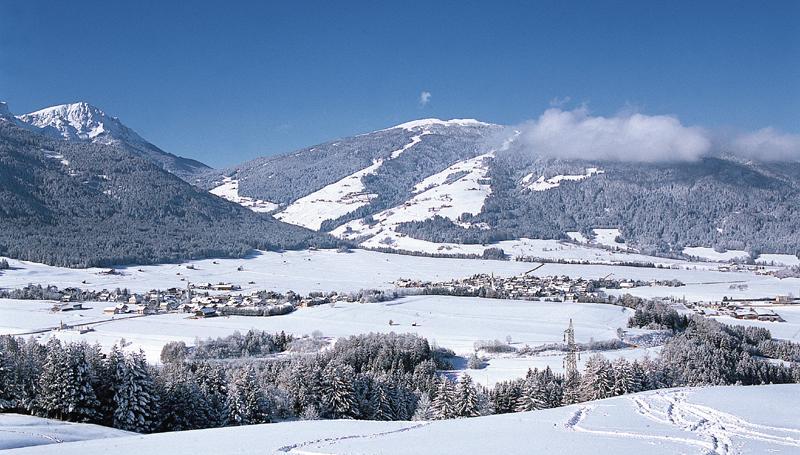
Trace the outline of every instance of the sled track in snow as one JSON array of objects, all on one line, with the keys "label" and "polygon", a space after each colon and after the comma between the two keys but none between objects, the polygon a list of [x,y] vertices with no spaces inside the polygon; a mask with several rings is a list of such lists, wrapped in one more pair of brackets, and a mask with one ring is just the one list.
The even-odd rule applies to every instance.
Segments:
[{"label": "sled track in snow", "polygon": [[302,450],[301,448],[319,444],[331,445],[340,441],[356,439],[366,439],[410,431],[430,425],[430,422],[424,422],[413,425],[394,430],[374,433],[360,434],[332,437],[302,442],[281,447],[277,451],[277,453],[288,453],[298,455],[321,455],[326,452],[319,452]]}]

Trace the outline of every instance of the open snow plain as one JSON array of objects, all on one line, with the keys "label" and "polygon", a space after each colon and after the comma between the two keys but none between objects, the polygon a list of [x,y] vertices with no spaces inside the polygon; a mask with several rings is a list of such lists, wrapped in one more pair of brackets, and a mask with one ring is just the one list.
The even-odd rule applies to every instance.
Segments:
[{"label": "open snow plain", "polygon": [[118,455],[168,452],[174,455],[210,453],[263,454],[437,454],[500,453],[505,454],[560,453],[672,454],[800,453],[800,425],[796,413],[800,403],[800,385],[780,385],[658,390],[547,410],[465,419],[425,422],[328,421],[306,421],[123,437],[110,440],[85,441],[12,450],[8,454],[70,454],[91,455],[112,452]]},{"label": "open snow plain", "polygon": [[[244,259],[210,259],[190,261],[180,264],[116,267],[119,274],[105,275],[102,268],[74,269],[56,267],[9,259],[11,269],[0,272],[0,288],[20,288],[30,283],[89,289],[127,288],[135,292],[174,287],[184,288],[188,283],[213,282],[228,282],[242,286],[242,292],[253,290],[295,291],[303,294],[314,291],[353,291],[370,288],[392,289],[394,281],[400,278],[440,281],[466,277],[478,273],[493,273],[498,276],[508,276],[520,274],[536,267],[537,263],[507,261],[420,257],[359,250],[348,253],[338,253],[332,250],[313,251],[258,252]],[[665,259],[671,268],[634,267],[608,264],[589,265],[548,263],[532,273],[538,276],[567,275],[572,277],[599,278],[610,276],[619,279],[652,280],[676,279],[686,283],[686,287],[672,288],[648,287],[622,291],[640,295],[671,295],[720,300],[723,296],[735,294],[729,288],[731,284],[748,284],[749,290],[735,291],[737,296],[762,296],[800,292],[800,278],[783,279],[746,272],[720,272],[715,270],[718,264],[700,263]],[[563,251],[549,251],[557,257],[563,257]],[[564,248],[582,248],[571,244],[564,244]],[[614,253],[628,258],[624,253]],[[588,249],[603,252],[607,250]]]},{"label": "open snow plain", "polygon": [[617,327],[625,327],[632,310],[610,305],[522,301],[440,296],[415,296],[382,303],[339,303],[299,309],[287,315],[268,317],[249,317],[237,316],[195,319],[186,314],[174,313],[132,318],[102,316],[100,304],[90,310],[61,313],[50,313],[51,303],[40,301],[0,300],[0,313],[3,321],[0,325],[0,334],[20,334],[57,326],[65,314],[71,317],[65,323],[77,321],[104,321],[92,325],[95,330],[82,334],[76,330],[50,331],[37,335],[44,341],[51,336],[73,341],[83,340],[109,347],[124,338],[132,348],[142,348],[151,362],[157,362],[163,345],[171,341],[183,341],[190,345],[198,338],[227,336],[236,331],[245,332],[251,328],[273,332],[284,331],[298,336],[318,331],[332,340],[339,337],[376,332],[416,333],[441,346],[452,349],[458,354],[467,355],[472,352],[476,340],[504,340],[510,336],[513,344],[519,346],[560,342],[570,319],[575,322],[577,342],[615,339]]}]

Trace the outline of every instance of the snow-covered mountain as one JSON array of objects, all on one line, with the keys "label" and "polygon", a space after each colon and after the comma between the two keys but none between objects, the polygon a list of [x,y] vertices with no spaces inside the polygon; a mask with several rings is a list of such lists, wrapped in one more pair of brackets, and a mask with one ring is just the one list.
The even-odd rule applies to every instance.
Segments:
[{"label": "snow-covered mountain", "polygon": [[[800,164],[746,161],[721,155],[692,162],[649,163],[575,159],[544,158],[515,140],[518,133],[511,128],[469,119],[422,119],[361,135],[344,138],[281,155],[259,158],[230,168],[207,173],[196,182],[204,188],[263,211],[271,211],[276,218],[289,223],[333,234],[369,247],[437,253],[457,252],[449,244],[486,244],[524,238],[576,241],[642,251],[651,254],[679,254],[688,246],[799,254],[800,234],[794,227],[800,214]],[[615,232],[611,240],[599,238],[597,232]]]},{"label": "snow-covered mountain", "polygon": [[78,102],[50,107],[16,117],[22,122],[46,135],[67,140],[122,146],[139,155],[153,161],[166,170],[185,178],[203,170],[207,170],[208,166],[195,160],[179,157],[166,152],[146,140],[115,117],[109,115],[98,108],[85,102]]},{"label": "snow-covered mountain", "polygon": [[[102,143],[105,133],[94,134],[96,141],[68,140],[42,133],[40,129],[6,114],[0,117],[0,254],[10,257],[71,266],[83,266],[122,263],[153,263],[208,256],[241,256],[253,249],[301,248],[338,245],[329,236],[280,222],[267,215],[259,214],[201,190],[167,171],[157,162],[145,158],[126,143]],[[85,118],[103,119],[87,110]],[[83,129],[79,131],[99,131],[101,122],[93,129]]]}]

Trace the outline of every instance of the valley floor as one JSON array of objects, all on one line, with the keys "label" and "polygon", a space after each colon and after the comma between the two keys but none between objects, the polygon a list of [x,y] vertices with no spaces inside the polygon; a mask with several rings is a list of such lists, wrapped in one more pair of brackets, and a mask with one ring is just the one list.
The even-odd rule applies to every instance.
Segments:
[{"label": "valley floor", "polygon": [[216,453],[258,454],[450,454],[483,453],[523,454],[538,453],[693,454],[800,453],[800,423],[795,412],[800,405],[800,385],[770,385],[764,386],[665,389],[541,411],[432,422],[308,421],[134,436],[32,447],[6,452],[10,454],[103,454],[112,451],[117,455],[169,452],[174,455]]}]

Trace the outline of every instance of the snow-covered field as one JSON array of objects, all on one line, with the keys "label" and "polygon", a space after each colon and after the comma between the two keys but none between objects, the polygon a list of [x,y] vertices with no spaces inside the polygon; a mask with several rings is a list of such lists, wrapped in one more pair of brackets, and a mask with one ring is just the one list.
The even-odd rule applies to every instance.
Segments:
[{"label": "snow-covered field", "polygon": [[[47,302],[31,301],[0,300],[0,320],[6,321],[0,329],[0,334],[29,332],[39,328],[57,326],[66,314],[72,317],[64,322],[100,319],[107,321],[94,326],[94,331],[82,334],[75,330],[53,331],[39,335],[42,342],[52,335],[64,340],[84,340],[110,347],[124,337],[133,349],[142,348],[151,362],[157,362],[163,345],[171,341],[182,341],[192,345],[197,337],[219,337],[254,329],[302,335],[318,331],[330,339],[373,332],[416,333],[441,346],[452,349],[458,354],[467,355],[473,351],[475,340],[505,340],[508,335],[516,346],[533,346],[560,341],[570,319],[574,320],[577,342],[614,339],[617,327],[624,327],[632,311],[611,305],[537,302],[437,296],[417,296],[376,304],[340,303],[300,309],[288,315],[269,317],[221,317],[195,320],[184,314],[167,314],[125,319],[97,316],[98,309],[83,312],[51,313]],[[537,359],[530,359],[534,367]]]},{"label": "snow-covered field", "polygon": [[547,410],[465,419],[425,422],[311,421],[179,432],[70,443],[21,449],[7,453],[32,454],[89,455],[104,454],[111,450],[117,455],[168,452],[172,455],[218,453],[259,454],[451,454],[486,453],[519,454],[542,453],[606,453],[638,455],[677,454],[800,453],[800,425],[796,413],[800,405],[800,384],[741,387],[716,387],[696,389],[669,389],[642,393]]},{"label": "snow-covered field", "polygon": [[[537,368],[541,370],[547,367],[557,373],[564,373],[564,353],[549,352],[533,356],[504,355],[494,356],[488,359],[486,368],[480,369],[470,369],[456,370],[446,373],[455,377],[464,374],[470,375],[475,382],[488,387],[492,387],[498,382],[521,378],[525,377],[529,369]],[[611,361],[622,358],[629,361],[640,360],[646,358],[655,359],[661,350],[660,346],[650,348],[634,348],[606,351],[596,351]],[[581,352],[577,365],[579,370],[584,370],[586,362],[595,352]]]},{"label": "snow-covered field", "polygon": [[0,450],[87,440],[95,440],[135,435],[134,433],[91,424],[72,423],[18,414],[0,414]]},{"label": "snow-covered field", "polygon": [[740,259],[745,259],[749,256],[747,252],[742,250],[728,250],[724,252],[716,252],[713,248],[703,247],[686,247],[683,251],[684,255],[696,257],[706,260],[724,262]]},{"label": "snow-covered field", "polygon": [[[145,291],[155,288],[186,287],[187,283],[226,282],[241,285],[243,292],[258,290],[294,291],[304,293],[315,291],[355,291],[368,288],[392,289],[394,280],[401,278],[441,281],[465,277],[478,273],[493,273],[497,276],[517,275],[533,268],[538,264],[524,262],[420,257],[356,250],[351,253],[337,253],[332,250],[257,253],[245,259],[194,260],[181,264],[165,264],[149,266],[126,266],[116,268],[122,275],[103,275],[100,268],[71,269],[9,259],[11,269],[0,272],[0,288],[20,288],[30,283],[89,289],[127,288],[133,291]],[[679,288],[645,287],[619,291],[644,296],[673,296],[701,300],[720,300],[723,296],[762,297],[800,292],[800,278],[779,279],[746,272],[718,272],[715,265],[663,259],[670,268],[663,269],[612,265],[547,264],[532,273],[538,276],[563,275],[596,279],[610,275],[614,278],[642,280],[677,279],[688,285]],[[598,253],[597,258],[616,258],[623,260],[640,257],[635,254],[619,253],[549,240],[519,240],[517,244],[499,243],[508,252],[524,251],[535,256],[571,257],[589,259],[588,254]],[[742,291],[729,289],[731,284],[748,284],[748,289]]]}]

